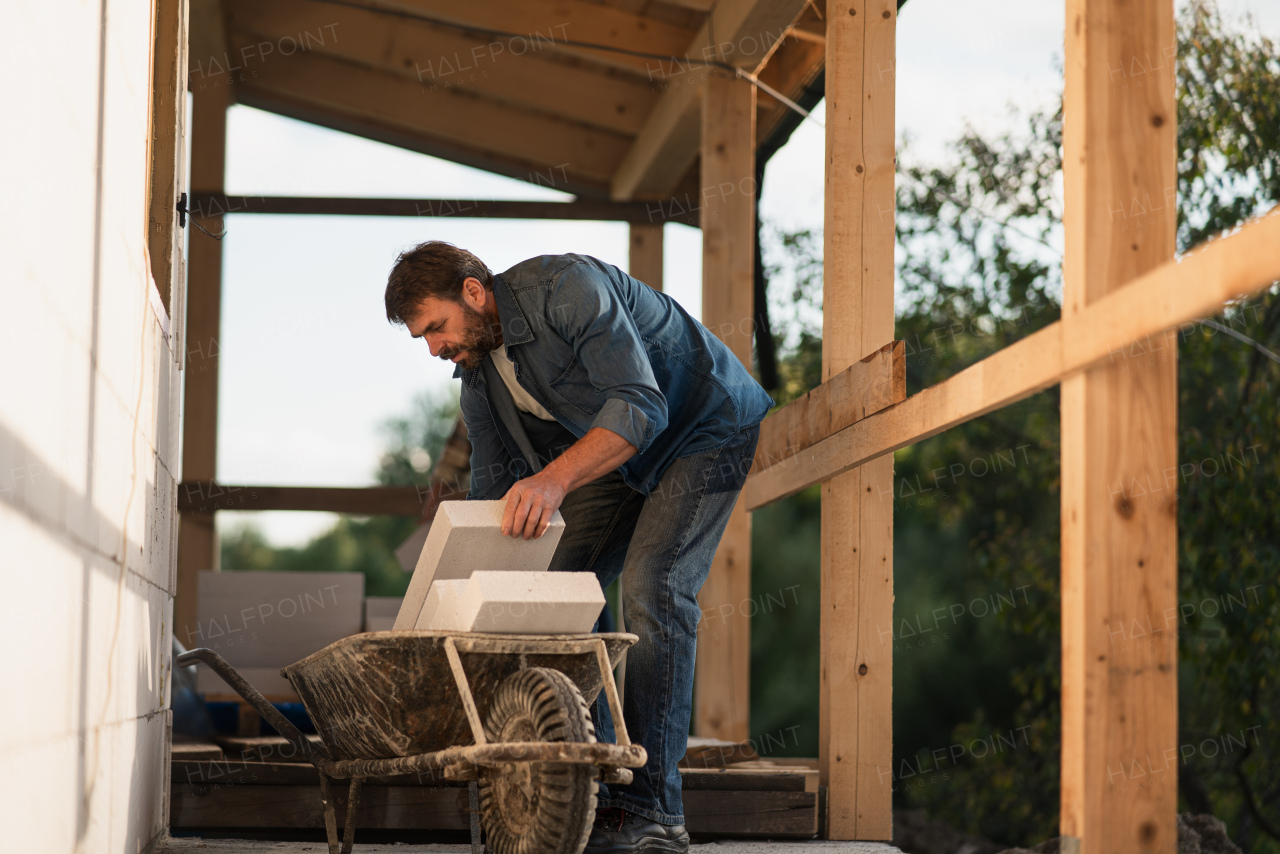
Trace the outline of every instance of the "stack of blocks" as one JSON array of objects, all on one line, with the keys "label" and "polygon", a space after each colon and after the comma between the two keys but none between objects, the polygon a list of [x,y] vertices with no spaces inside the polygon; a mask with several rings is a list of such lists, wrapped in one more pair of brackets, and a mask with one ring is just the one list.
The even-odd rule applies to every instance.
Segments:
[{"label": "stack of blocks", "polygon": [[506,501],[442,501],[427,537],[393,629],[534,634],[566,634],[590,632],[606,601],[593,572],[549,572],[548,568],[565,527],[558,511],[542,537],[528,540],[503,536],[500,530]]}]

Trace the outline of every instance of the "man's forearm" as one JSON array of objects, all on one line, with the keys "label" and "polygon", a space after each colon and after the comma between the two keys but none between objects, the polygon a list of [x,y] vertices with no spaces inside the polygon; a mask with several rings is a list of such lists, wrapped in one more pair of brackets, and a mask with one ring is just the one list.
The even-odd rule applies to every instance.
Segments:
[{"label": "man's forearm", "polygon": [[637,448],[621,436],[603,427],[594,427],[543,470],[545,474],[556,479],[562,486],[566,493],[578,487],[590,482],[619,467],[637,453]]},{"label": "man's forearm", "polygon": [[540,472],[515,484],[507,493],[502,528],[503,535],[521,536],[527,539],[542,536],[567,493],[617,468],[637,453],[637,448],[624,438],[605,428],[597,427],[592,429]]}]

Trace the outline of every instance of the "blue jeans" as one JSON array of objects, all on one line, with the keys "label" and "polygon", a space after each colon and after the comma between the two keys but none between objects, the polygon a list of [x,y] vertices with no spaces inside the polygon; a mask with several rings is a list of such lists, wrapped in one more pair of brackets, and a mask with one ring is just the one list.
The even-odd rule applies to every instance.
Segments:
[{"label": "blue jeans", "polygon": [[[626,485],[617,470],[569,493],[560,509],[567,524],[550,568],[559,571],[592,571],[605,587],[620,577],[626,630],[640,637],[628,652],[623,713],[630,738],[648,752],[647,765],[635,770],[631,785],[600,785],[599,807],[619,807],[661,824],[683,824],[682,787],[678,764],[685,754],[691,716],[697,628],[702,614],[696,597],[709,572],[712,560],[753,458],[759,432],[758,424],[740,433],[721,446],[675,459],[648,497]],[[603,691],[592,712],[599,741],[615,741],[613,722]]]}]

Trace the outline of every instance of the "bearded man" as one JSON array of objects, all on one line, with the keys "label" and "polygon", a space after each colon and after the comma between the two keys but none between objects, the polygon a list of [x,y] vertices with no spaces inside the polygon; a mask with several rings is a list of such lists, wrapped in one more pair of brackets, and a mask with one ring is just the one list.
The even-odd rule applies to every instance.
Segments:
[{"label": "bearded man", "polygon": [[[537,256],[496,275],[473,253],[433,240],[398,256],[385,293],[387,318],[427,342],[433,355],[455,362],[462,383],[460,403],[472,449],[469,499],[506,499],[502,534],[527,539],[542,535],[559,509],[566,526],[549,569],[594,572],[604,588],[620,577],[626,627],[640,638],[628,653],[623,714],[631,739],[645,748],[649,759],[628,785],[600,785],[599,810],[586,850],[592,854],[688,851],[678,762],[685,753],[691,713],[696,633],[701,614],[697,598],[753,458],[761,421],[774,402],[731,351],[672,299],[601,260],[577,254]],[[602,693],[592,713],[598,739],[614,742],[613,720]]]}]

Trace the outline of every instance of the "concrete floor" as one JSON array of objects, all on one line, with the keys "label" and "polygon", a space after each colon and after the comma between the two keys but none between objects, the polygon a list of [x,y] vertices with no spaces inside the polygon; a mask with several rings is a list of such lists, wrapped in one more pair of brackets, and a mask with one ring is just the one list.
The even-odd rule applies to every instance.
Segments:
[{"label": "concrete floor", "polygon": [[[823,841],[819,840],[775,842],[753,840],[749,841],[727,841],[693,845],[690,851],[699,854],[772,854],[779,851],[788,854],[901,854],[900,850],[886,843]],[[320,842],[272,842],[237,840],[209,840],[188,838],[166,840],[156,849],[155,854],[302,854],[308,852],[327,854],[327,846]],[[361,844],[357,841],[353,854],[470,854],[471,848],[466,845],[453,845]]]}]

